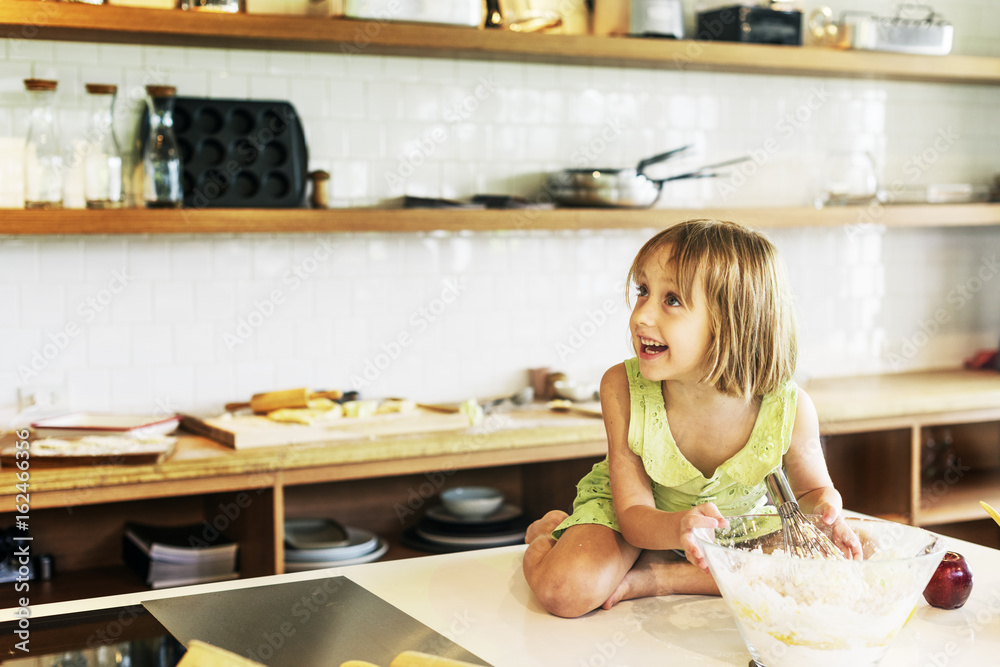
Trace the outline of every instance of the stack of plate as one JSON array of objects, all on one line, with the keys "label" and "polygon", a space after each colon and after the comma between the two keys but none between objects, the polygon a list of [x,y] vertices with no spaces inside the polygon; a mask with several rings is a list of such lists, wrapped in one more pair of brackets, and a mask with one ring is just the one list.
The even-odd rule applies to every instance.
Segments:
[{"label": "stack of plate", "polygon": [[290,519],[285,521],[285,572],[293,572],[366,563],[378,560],[388,551],[388,543],[376,535],[364,529],[352,527],[346,527],[331,519]]},{"label": "stack of plate", "polygon": [[404,531],[402,537],[403,544],[412,548],[435,553],[445,553],[519,544],[523,543],[527,527],[531,523],[516,505],[504,504],[499,510],[485,517],[460,517],[449,512],[442,506],[431,506],[417,523]]}]

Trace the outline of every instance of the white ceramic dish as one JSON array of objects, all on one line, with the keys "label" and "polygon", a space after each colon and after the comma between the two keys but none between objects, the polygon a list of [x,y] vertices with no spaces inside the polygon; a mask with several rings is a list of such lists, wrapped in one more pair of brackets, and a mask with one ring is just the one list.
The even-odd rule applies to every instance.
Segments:
[{"label": "white ceramic dish", "polygon": [[559,397],[577,402],[592,401],[598,396],[599,386],[594,384],[580,384],[568,381],[562,380],[553,383],[553,388],[555,392]]},{"label": "white ceramic dish", "polygon": [[503,534],[479,536],[469,536],[443,535],[417,527],[416,534],[426,541],[433,543],[456,546],[473,546],[485,548],[523,543],[526,533],[524,529]]},{"label": "white ceramic dish", "polygon": [[134,437],[149,437],[165,435],[175,430],[181,421],[178,415],[159,417],[145,415],[103,414],[78,412],[39,420],[31,424],[36,437],[43,438],[49,437],[60,438],[90,435],[122,435]]},{"label": "white ceramic dish", "polygon": [[330,519],[289,519],[284,522],[285,543],[293,549],[314,549],[343,547],[350,544],[350,538],[346,529],[339,523]]},{"label": "white ceramic dish", "polygon": [[285,572],[288,573],[327,568],[348,566],[372,562],[379,560],[389,550],[389,544],[384,540],[378,539],[374,550],[360,556],[353,558],[345,559],[296,561],[288,560],[286,551]]},{"label": "white ceramic dish", "polygon": [[432,2],[393,2],[393,0],[344,0],[344,15],[351,18],[385,21],[399,21],[437,23],[478,27],[483,23],[483,4],[474,0],[436,0]]},{"label": "white ceramic dish", "polygon": [[467,486],[447,489],[440,494],[441,501],[447,511],[454,516],[464,518],[483,518],[488,517],[502,507],[504,500],[503,493],[496,488],[481,486]]},{"label": "white ceramic dish", "polygon": [[454,516],[442,505],[433,506],[427,510],[426,516],[439,522],[459,526],[472,526],[511,520],[520,517],[522,513],[518,506],[511,504],[505,504],[498,510],[486,516],[468,517]]},{"label": "white ceramic dish", "polygon": [[340,562],[346,560],[350,560],[367,555],[379,547],[379,538],[369,531],[360,528],[346,527],[349,543],[338,547],[291,549],[285,549],[285,562],[312,562],[321,561]]}]

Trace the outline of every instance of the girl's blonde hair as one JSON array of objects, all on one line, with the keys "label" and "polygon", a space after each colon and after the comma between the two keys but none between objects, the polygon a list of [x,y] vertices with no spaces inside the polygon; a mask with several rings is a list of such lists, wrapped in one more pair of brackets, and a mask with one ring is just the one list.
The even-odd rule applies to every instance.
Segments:
[{"label": "girl's blonde hair", "polygon": [[659,232],[644,244],[636,256],[628,273],[627,286],[635,285],[636,278],[656,252],[665,246],[671,246],[682,300],[691,304],[691,292],[698,278],[702,277],[709,313],[712,341],[706,360],[707,369],[704,380],[723,393],[750,401],[774,390],[791,377],[796,365],[797,351],[795,324],[787,278],[776,248],[762,234],[732,222],[708,219],[697,219],[683,222]]}]

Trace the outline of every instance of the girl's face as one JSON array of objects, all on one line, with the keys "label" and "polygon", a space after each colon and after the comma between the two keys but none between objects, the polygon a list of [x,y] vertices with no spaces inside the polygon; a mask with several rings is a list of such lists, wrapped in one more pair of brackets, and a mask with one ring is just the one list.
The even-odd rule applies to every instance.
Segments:
[{"label": "girl's face", "polygon": [[680,294],[675,262],[671,259],[672,246],[665,246],[654,253],[636,276],[636,301],[630,319],[630,331],[642,375],[652,381],[675,380],[697,383],[704,377],[704,365],[712,339],[708,308],[704,292],[704,281],[699,277],[693,287],[690,302],[684,303]]}]

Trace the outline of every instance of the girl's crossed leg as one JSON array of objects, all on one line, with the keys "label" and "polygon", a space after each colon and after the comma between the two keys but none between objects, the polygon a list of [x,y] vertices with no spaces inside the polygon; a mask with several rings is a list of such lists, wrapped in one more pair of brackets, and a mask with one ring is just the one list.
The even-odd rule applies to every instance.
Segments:
[{"label": "girl's crossed leg", "polygon": [[530,526],[526,535],[527,548],[523,560],[523,568],[527,582],[544,608],[554,615],[570,618],[579,616],[599,607],[608,609],[621,600],[669,594],[719,594],[712,576],[671,551],[643,551],[631,545],[616,531],[603,525],[585,524],[573,526],[566,530],[557,542],[549,535],[567,516],[565,512],[553,511]]}]

